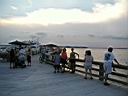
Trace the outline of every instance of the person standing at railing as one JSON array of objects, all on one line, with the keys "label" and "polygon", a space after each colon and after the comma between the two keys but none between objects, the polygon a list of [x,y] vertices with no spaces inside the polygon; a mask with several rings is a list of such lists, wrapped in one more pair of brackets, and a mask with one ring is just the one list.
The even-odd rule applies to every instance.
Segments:
[{"label": "person standing at railing", "polygon": [[62,63],[61,69],[63,74],[65,71],[65,64],[67,64],[67,55],[66,48],[64,48],[61,53],[61,65]]},{"label": "person standing at railing", "polygon": [[93,56],[91,55],[91,51],[90,50],[86,50],[85,55],[84,62],[85,60],[84,64],[85,70],[85,75],[84,79],[87,79],[87,73],[89,69],[90,79],[94,79],[92,77],[92,68]]},{"label": "person standing at railing", "polygon": [[76,65],[75,66],[76,59],[75,61],[76,57],[77,54],[79,60],[79,54],[75,52],[74,53],[74,48],[71,48],[71,51],[69,59],[70,65],[71,63],[70,67],[72,71],[71,73],[75,73],[75,69]]},{"label": "person standing at railing", "polygon": [[108,75],[111,74],[112,70],[112,64],[114,60],[119,66],[119,63],[112,52],[113,50],[112,46],[111,48],[110,46],[108,49],[108,52],[105,53],[104,58],[104,70],[105,76],[104,77],[105,81],[104,79],[104,85],[111,85],[107,82],[108,78]]},{"label": "person standing at railing", "polygon": [[59,74],[60,70],[60,52],[57,51],[53,53],[54,55],[54,60],[53,65],[54,69],[54,73],[58,72]]}]

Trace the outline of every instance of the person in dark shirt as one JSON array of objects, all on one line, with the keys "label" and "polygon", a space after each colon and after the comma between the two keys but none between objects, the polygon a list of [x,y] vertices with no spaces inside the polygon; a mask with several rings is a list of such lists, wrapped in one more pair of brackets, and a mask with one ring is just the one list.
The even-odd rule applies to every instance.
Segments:
[{"label": "person in dark shirt", "polygon": [[70,65],[71,63],[70,67],[72,71],[71,73],[75,73],[75,66],[76,68],[75,64],[76,60],[75,61],[76,57],[77,54],[79,60],[79,54],[75,52],[74,53],[74,48],[71,48],[71,51],[69,59]]},{"label": "person in dark shirt", "polygon": [[13,68],[15,68],[15,54],[14,49],[11,49],[10,54],[10,69]]}]

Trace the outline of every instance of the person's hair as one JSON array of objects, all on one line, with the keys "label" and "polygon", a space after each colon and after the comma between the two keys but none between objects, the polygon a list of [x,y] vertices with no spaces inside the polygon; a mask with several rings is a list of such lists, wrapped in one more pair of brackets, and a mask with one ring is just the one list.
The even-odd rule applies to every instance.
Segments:
[{"label": "person's hair", "polygon": [[86,51],[86,55],[87,55],[91,56],[91,52],[92,51],[88,50]]},{"label": "person's hair", "polygon": [[67,51],[66,50],[66,48],[63,48],[63,52]]},{"label": "person's hair", "polygon": [[75,50],[73,49],[75,48],[71,48],[71,51]]},{"label": "person's hair", "polygon": [[109,52],[112,52],[113,50],[112,46],[111,48],[110,46],[108,49]]}]

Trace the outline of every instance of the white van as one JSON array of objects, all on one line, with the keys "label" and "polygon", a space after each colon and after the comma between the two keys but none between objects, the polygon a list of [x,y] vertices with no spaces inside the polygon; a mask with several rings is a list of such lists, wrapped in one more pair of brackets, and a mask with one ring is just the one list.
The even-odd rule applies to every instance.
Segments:
[{"label": "white van", "polygon": [[39,53],[39,46],[35,45],[31,45],[32,55],[35,55]]}]

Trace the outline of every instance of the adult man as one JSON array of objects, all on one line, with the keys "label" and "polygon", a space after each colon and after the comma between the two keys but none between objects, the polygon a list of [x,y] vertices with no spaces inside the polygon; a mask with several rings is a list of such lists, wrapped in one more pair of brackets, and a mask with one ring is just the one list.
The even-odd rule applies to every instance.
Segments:
[{"label": "adult man", "polygon": [[75,61],[76,57],[77,54],[79,60],[79,54],[75,52],[74,53],[74,48],[71,48],[71,51],[69,61],[71,65],[70,68],[71,66],[72,72],[70,73],[75,73],[75,66],[76,68],[75,64],[76,60]]}]

